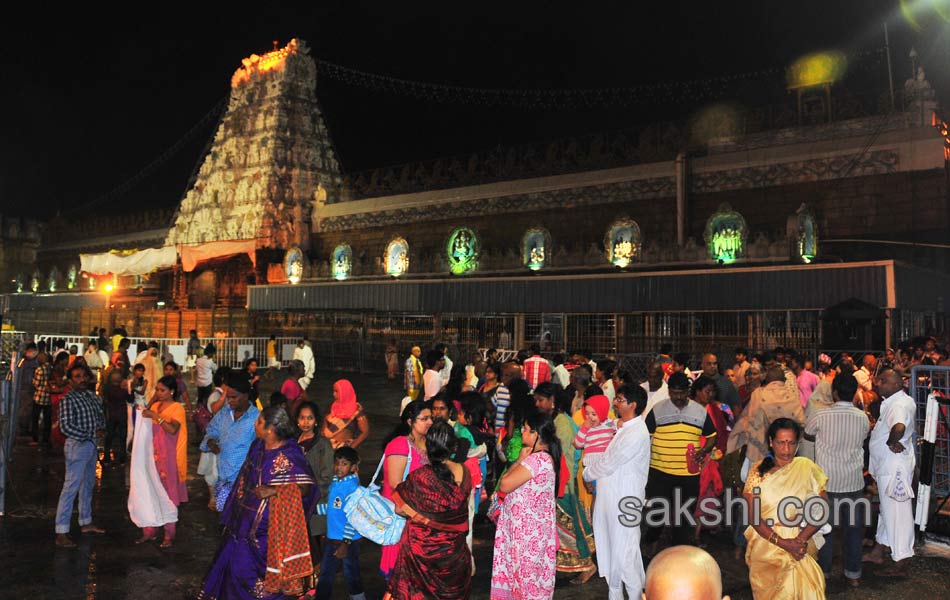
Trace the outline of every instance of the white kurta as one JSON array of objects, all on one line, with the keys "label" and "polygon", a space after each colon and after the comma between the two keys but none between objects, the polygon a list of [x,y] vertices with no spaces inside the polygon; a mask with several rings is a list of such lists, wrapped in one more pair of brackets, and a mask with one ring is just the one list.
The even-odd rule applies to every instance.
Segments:
[{"label": "white kurta", "polygon": [[640,549],[641,526],[628,527],[621,524],[617,519],[621,515],[620,504],[624,498],[636,497],[641,508],[645,502],[645,490],[649,468],[651,446],[650,435],[641,415],[630,421],[624,422],[610,443],[601,460],[584,471],[584,480],[596,481],[597,486],[593,514],[594,535],[597,546],[597,559],[600,576],[607,580],[610,600],[623,600],[624,585],[630,598],[639,598],[645,581],[645,574]]},{"label": "white kurta", "polygon": [[[880,512],[876,537],[877,543],[890,547],[892,559],[897,561],[914,556],[915,538],[913,504],[910,500],[900,502],[889,497],[886,492],[894,476],[900,471],[906,482],[912,481],[916,461],[912,437],[916,427],[916,404],[910,396],[901,390],[881,402],[880,417],[871,433],[869,444],[869,473],[876,479],[880,497]],[[905,430],[900,442],[904,447],[904,451],[898,454],[891,451],[887,444],[891,429],[896,423],[904,423]]]}]

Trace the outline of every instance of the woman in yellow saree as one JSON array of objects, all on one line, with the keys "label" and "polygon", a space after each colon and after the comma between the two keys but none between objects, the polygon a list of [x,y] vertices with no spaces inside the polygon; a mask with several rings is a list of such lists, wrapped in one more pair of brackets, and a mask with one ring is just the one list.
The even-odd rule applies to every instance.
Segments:
[{"label": "woman in yellow saree", "polygon": [[[809,520],[820,515],[808,510],[806,502],[817,497],[827,500],[824,488],[828,476],[810,459],[795,456],[802,434],[802,428],[795,420],[780,418],[771,423],[766,436],[772,452],[749,470],[743,495],[750,509],[751,526],[746,529],[745,536],[748,541],[746,556],[753,596],[756,600],[812,600],[825,598],[825,583],[822,571],[816,560],[818,550],[824,541],[819,531],[820,524],[807,524],[803,527],[796,524],[806,512]],[[778,515],[782,500],[787,498],[783,516]],[[826,503],[824,517],[828,515]]]}]

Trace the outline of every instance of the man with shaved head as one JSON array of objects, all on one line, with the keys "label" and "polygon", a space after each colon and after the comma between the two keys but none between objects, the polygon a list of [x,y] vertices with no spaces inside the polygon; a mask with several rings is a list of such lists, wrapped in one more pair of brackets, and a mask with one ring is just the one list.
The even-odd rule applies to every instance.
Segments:
[{"label": "man with shaved head", "polygon": [[904,393],[902,377],[892,369],[885,369],[878,377],[878,391],[883,400],[880,407],[880,416],[871,433],[868,445],[870,457],[869,472],[876,480],[880,499],[880,508],[875,548],[863,557],[865,562],[884,564],[884,549],[889,547],[892,566],[875,572],[879,576],[906,576],[908,559],[914,556],[914,545],[915,539],[913,506],[908,493],[910,489],[916,462],[912,436],[916,427],[916,404],[913,398]]},{"label": "man with shaved head", "polygon": [[642,596],[643,600],[721,600],[729,600],[729,596],[721,596],[722,590],[721,572],[715,559],[704,550],[691,546],[673,546],[658,553],[650,563],[646,573],[645,592]]},{"label": "man with shaved head", "polygon": [[715,382],[717,391],[717,399],[722,403],[727,405],[733,410],[733,414],[738,413],[741,408],[737,388],[728,378],[720,373],[719,368],[718,357],[712,353],[708,353],[703,356],[702,363],[702,367],[703,375],[711,379]]},{"label": "man with shaved head", "polygon": [[640,385],[647,393],[647,402],[646,407],[643,413],[644,418],[651,412],[653,407],[663,400],[669,399],[669,392],[667,383],[664,380],[664,373],[662,365],[658,362],[652,361],[646,366],[646,381]]}]

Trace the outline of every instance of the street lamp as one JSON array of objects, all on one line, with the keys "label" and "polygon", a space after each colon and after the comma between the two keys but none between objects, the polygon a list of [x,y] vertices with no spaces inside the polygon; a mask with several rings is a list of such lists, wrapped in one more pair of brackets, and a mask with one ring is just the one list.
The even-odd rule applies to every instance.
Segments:
[{"label": "street lamp", "polygon": [[110,308],[110,298],[113,291],[114,287],[111,283],[107,283],[103,285],[103,290],[105,294],[105,309],[108,311]]}]

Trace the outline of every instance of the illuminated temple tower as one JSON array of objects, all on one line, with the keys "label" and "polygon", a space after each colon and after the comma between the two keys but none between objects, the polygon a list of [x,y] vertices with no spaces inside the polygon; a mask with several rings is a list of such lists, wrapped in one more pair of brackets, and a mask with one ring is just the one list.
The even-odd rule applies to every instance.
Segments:
[{"label": "illuminated temple tower", "polygon": [[293,39],[284,47],[261,55],[251,55],[233,75],[227,112],[220,122],[211,147],[201,166],[194,184],[183,199],[165,241],[168,245],[256,239],[257,249],[284,249],[297,245],[306,251],[310,241],[310,218],[313,202],[336,198],[340,185],[339,167],[316,97],[316,67],[305,41]]}]

